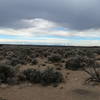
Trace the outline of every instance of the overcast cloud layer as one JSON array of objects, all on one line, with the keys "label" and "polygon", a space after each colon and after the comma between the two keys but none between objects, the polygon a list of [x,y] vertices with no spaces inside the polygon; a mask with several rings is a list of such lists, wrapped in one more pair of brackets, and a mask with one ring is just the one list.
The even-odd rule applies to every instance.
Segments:
[{"label": "overcast cloud layer", "polygon": [[0,26],[10,26],[12,21],[12,23],[14,23],[22,19],[32,18],[30,19],[37,18],[41,18],[54,21],[58,23],[68,27],[72,29],[80,29],[78,30],[84,29],[95,28],[99,28],[100,26],[100,1],[98,0],[0,0]]},{"label": "overcast cloud layer", "polygon": [[[58,38],[62,40],[63,39],[70,40],[71,42],[72,43],[69,43],[74,45],[75,41],[78,39],[74,39],[72,42],[73,36],[75,38],[77,37],[80,41],[84,39],[88,38],[88,41],[91,41],[91,37],[94,42],[93,45],[99,45],[100,37],[100,1],[98,0],[0,0],[0,38],[3,37],[3,39],[8,39],[12,38],[8,36],[15,36],[16,40],[20,37],[24,38],[25,40],[29,40],[30,38],[34,40],[37,37],[41,37],[42,39],[46,39],[49,37],[58,39]],[[85,43],[80,42],[80,45],[90,45],[92,44],[87,44],[83,41]],[[49,44],[50,40],[49,42],[46,42]],[[59,41],[58,44],[60,44]],[[21,38],[20,41],[22,40]]]}]

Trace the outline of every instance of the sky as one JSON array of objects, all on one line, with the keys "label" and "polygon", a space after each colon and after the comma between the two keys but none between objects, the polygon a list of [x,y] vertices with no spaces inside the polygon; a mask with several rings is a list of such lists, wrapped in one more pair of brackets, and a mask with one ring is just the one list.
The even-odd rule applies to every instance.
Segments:
[{"label": "sky", "polygon": [[100,0],[0,0],[0,43],[7,44],[24,44],[43,45],[59,45],[88,46],[100,46]]}]

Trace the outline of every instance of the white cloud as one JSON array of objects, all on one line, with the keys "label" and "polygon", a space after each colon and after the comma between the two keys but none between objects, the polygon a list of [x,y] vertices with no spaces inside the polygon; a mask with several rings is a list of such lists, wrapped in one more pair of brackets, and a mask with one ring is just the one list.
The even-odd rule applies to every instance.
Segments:
[{"label": "white cloud", "polygon": [[20,36],[29,36],[34,35],[32,34],[29,32],[28,32],[27,28],[26,30],[24,29],[17,30],[9,28],[2,28],[4,29],[0,29],[0,35],[7,35]]},{"label": "white cloud", "polygon": [[57,26],[57,24],[51,21],[49,21],[44,19],[38,18],[34,18],[36,19],[25,19],[21,20],[21,23],[26,24],[29,28],[29,26],[32,27],[39,29],[47,29],[52,28]]},{"label": "white cloud", "polygon": [[20,43],[23,44],[39,44],[37,45],[41,44],[39,45],[43,44],[41,45],[46,44],[50,45],[48,44],[54,45],[52,44],[57,45],[64,45],[66,41],[66,45],[69,41],[69,40],[62,39],[50,38],[43,38],[45,39],[33,40],[26,40],[16,39],[18,40],[14,39],[0,39],[0,43],[4,43],[17,44],[15,43],[20,44]]},{"label": "white cloud", "polygon": [[78,32],[77,30],[75,33],[76,36],[87,37],[100,37],[100,29],[89,29],[87,30]]},{"label": "white cloud", "polygon": [[[53,35],[62,36],[66,36],[71,35],[67,32],[62,30],[52,30],[58,27],[61,27],[55,23],[54,22],[42,19],[37,18],[35,19],[31,19],[27,20],[29,19],[22,20],[19,22],[19,26],[20,24],[24,27],[20,29],[5,28],[1,29],[0,30],[0,34],[5,35],[11,35],[20,36],[33,37],[31,36],[35,37],[33,36],[39,36],[44,35],[42,36],[47,35]],[[18,26],[18,23],[17,24]]]},{"label": "white cloud", "polygon": [[65,30],[61,29],[63,30],[58,30],[55,28],[61,27],[63,27],[55,23],[54,22],[39,18],[35,18],[37,19],[25,19],[20,21],[19,24],[20,26],[20,24],[23,25],[23,28],[19,29],[5,28],[1,28],[0,30],[0,34],[4,35],[8,35],[23,36],[30,37],[34,36],[32,37],[45,35],[60,36],[65,36],[63,37],[73,36],[88,37],[100,37],[100,29],[91,29],[83,31],[79,31]]},{"label": "white cloud", "polygon": [[[69,30],[66,28],[56,29],[63,26],[61,26],[55,23],[54,22],[39,18],[35,18],[37,19],[26,19],[22,20],[18,23],[16,23],[23,26],[23,27],[19,29],[9,28],[1,28],[0,31],[0,35],[12,35],[16,37],[17,36],[22,37],[22,40],[19,40],[15,39],[17,40],[5,39],[0,39],[0,43],[24,43],[28,44],[26,43],[45,44],[61,44],[59,45],[63,44],[78,45],[98,45],[100,44],[100,40],[79,40],[81,41],[77,40],[72,40],[64,39],[60,38],[62,39],[53,38],[49,39],[51,38],[44,38],[39,40],[39,39],[37,40],[36,41],[35,37],[46,37],[44,36],[49,37],[50,35],[53,36],[61,36],[65,38],[70,36],[71,37],[75,37],[73,36],[80,37],[90,37],[88,38],[95,37],[100,38],[100,29],[91,29],[83,31],[75,31]],[[23,36],[24,37],[28,38],[25,40],[23,40]],[[35,39],[35,40],[28,40],[31,38]]]},{"label": "white cloud", "polygon": [[8,44],[6,43],[13,44],[31,44],[35,45],[33,44],[38,45],[45,45],[43,44],[48,45],[67,45],[65,46],[69,45],[72,46],[70,45],[75,46],[96,46],[94,45],[99,46],[100,46],[100,40],[92,40],[94,41],[88,40],[79,40],[81,41],[77,40],[65,39],[49,38],[43,38],[45,39],[33,40],[26,40],[16,39],[18,40],[14,39],[0,39],[0,43]]}]

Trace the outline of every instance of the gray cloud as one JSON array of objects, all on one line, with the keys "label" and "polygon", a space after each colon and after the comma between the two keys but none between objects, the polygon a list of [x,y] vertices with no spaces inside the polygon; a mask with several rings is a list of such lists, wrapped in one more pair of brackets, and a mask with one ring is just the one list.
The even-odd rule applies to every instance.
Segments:
[{"label": "gray cloud", "polygon": [[44,19],[50,20],[62,25],[71,29],[78,30],[84,30],[92,28],[94,29],[96,28],[100,28],[100,5],[99,7],[100,1],[98,0],[0,0],[0,27],[17,27],[16,24],[19,20],[24,19],[45,18]]}]

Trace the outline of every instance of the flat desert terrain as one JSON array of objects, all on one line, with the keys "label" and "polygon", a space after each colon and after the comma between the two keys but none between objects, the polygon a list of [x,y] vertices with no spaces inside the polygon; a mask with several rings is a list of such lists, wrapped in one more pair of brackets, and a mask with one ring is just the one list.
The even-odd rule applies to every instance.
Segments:
[{"label": "flat desert terrain", "polygon": [[[0,100],[100,100],[100,84],[99,75],[100,55],[100,48],[98,47],[73,47],[43,46],[33,46],[7,45],[0,45],[0,68],[1,66],[0,73]],[[47,71],[51,68],[54,70],[53,73],[49,71]],[[28,71],[27,75],[25,72],[29,69],[33,71]],[[98,74],[96,78],[95,68]],[[34,74],[36,71],[40,73],[42,74]],[[14,73],[12,72],[12,68],[16,72]],[[4,70],[2,66],[6,67]],[[96,63],[96,65],[95,66],[92,64]],[[11,68],[9,69],[11,70],[7,69],[6,68]],[[24,75],[22,74],[24,71]],[[90,81],[86,80],[90,79]]]}]

